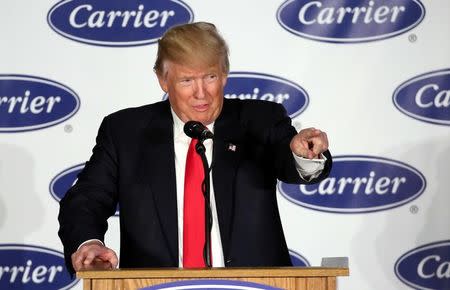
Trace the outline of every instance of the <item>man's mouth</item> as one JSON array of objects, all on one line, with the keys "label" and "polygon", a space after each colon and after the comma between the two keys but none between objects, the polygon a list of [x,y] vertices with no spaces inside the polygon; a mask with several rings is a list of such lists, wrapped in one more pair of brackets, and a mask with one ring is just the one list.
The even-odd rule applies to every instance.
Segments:
[{"label": "man's mouth", "polygon": [[209,107],[209,105],[207,104],[203,104],[201,105],[197,105],[193,106],[194,110],[197,111],[202,112],[206,111]]}]

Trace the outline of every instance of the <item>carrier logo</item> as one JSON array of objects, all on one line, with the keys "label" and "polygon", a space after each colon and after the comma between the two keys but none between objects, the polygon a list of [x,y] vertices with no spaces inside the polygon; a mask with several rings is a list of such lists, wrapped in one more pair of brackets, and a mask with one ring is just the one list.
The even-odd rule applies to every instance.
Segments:
[{"label": "carrier logo", "polygon": [[224,89],[224,97],[230,99],[256,99],[270,101],[282,104],[285,108],[290,117],[295,117],[302,113],[306,108],[309,102],[308,95],[304,89],[294,82],[279,77],[266,74],[246,72],[231,72],[228,77],[227,83]]},{"label": "carrier logo", "polygon": [[298,267],[309,267],[310,265],[308,261],[308,260],[298,253],[292,250],[289,250],[290,258],[293,266]]},{"label": "carrier logo", "polygon": [[333,0],[322,0],[318,1],[304,0],[288,0],[281,5],[277,12],[277,20],[282,27],[293,34],[306,38],[319,41],[339,43],[349,43],[373,41],[393,37],[409,31],[418,25],[423,19],[425,15],[425,9],[422,3],[418,0],[385,0],[381,1],[371,0],[363,0],[359,1],[343,0],[339,1]]},{"label": "carrier logo", "polygon": [[281,290],[281,288],[277,288],[270,286],[252,282],[248,282],[228,280],[206,279],[200,280],[188,280],[184,281],[172,282],[142,288],[139,290],[163,290],[186,289],[194,289],[201,290],[218,289],[216,290],[224,289],[247,290]]},{"label": "carrier logo", "polygon": [[[67,192],[76,182],[79,174],[85,167],[85,163],[82,163],[69,168],[56,175],[50,182],[49,189],[50,193],[55,200],[59,202],[63,198]],[[115,215],[119,215],[119,209],[117,208]]]},{"label": "carrier logo", "polygon": [[0,132],[20,132],[40,129],[56,125],[72,117],[78,110],[80,106],[80,100],[76,93],[66,86],[51,80],[32,76],[20,75],[0,75]]},{"label": "carrier logo", "polygon": [[193,13],[190,7],[180,0],[157,0],[153,1],[135,0],[65,0],[59,2],[51,8],[47,16],[47,21],[52,29],[59,34],[67,38],[80,42],[94,45],[105,46],[135,46],[144,45],[156,42],[164,33],[169,27],[179,24],[192,22],[194,17]]},{"label": "carrier logo", "polygon": [[450,240],[446,240],[424,245],[410,251],[401,256],[397,261],[395,265],[395,272],[397,276],[402,282],[415,289],[428,290],[434,289],[439,290],[450,289]]},{"label": "carrier logo", "polygon": [[63,254],[51,249],[37,246],[14,244],[0,244],[0,289],[25,289],[36,290],[59,289],[68,289],[74,286],[80,280],[76,279],[71,279],[69,273],[65,270]]},{"label": "carrier logo", "polygon": [[432,72],[417,76],[405,82],[396,89],[393,95],[393,101],[395,106],[403,113],[413,118],[430,123],[442,125],[450,125],[450,69],[446,69]]},{"label": "carrier logo", "polygon": [[333,158],[333,167],[329,177],[317,184],[309,185],[300,185],[288,184],[280,182],[278,186],[282,195],[292,202],[304,207],[321,211],[339,213],[356,213],[380,211],[397,207],[412,201],[422,194],[426,186],[426,181],[423,175],[416,169],[404,163],[386,158],[354,155],[356,156],[339,156]]}]

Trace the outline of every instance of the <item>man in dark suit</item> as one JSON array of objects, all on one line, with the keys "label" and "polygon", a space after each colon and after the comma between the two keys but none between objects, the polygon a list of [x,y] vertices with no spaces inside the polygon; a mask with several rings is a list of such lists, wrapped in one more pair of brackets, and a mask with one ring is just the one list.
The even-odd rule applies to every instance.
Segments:
[{"label": "man in dark suit", "polygon": [[213,266],[286,266],[291,264],[277,206],[276,193],[277,179],[290,183],[310,183],[319,181],[327,176],[331,168],[331,161],[326,134],[318,129],[308,128],[297,133],[281,105],[263,101],[225,100],[223,92],[229,70],[228,51],[226,44],[213,25],[208,23],[194,23],[171,28],[159,42],[155,70],[161,87],[168,95],[168,100],[141,107],[122,110],[106,117],[101,124],[92,156],[79,176],[78,180],[61,201],[59,218],[60,224],[59,234],[63,244],[67,266],[72,273],[97,260],[109,262],[114,269],[119,262],[116,253],[103,244],[108,219],[120,204],[121,247],[120,252],[120,264],[122,268],[183,266],[183,188],[187,153],[190,140],[181,129],[186,121],[197,120],[214,132],[214,139],[205,141],[206,152],[211,168],[211,201],[213,226],[211,234],[211,246]]}]

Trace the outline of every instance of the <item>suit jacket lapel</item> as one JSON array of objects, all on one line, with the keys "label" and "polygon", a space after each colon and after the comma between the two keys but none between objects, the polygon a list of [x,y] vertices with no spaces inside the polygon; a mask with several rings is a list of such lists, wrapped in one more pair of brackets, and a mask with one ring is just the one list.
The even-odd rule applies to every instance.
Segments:
[{"label": "suit jacket lapel", "polygon": [[234,204],[234,187],[237,167],[241,158],[242,151],[240,147],[243,139],[239,117],[237,110],[224,100],[224,105],[221,114],[215,123],[214,128],[213,159],[212,170],[213,183],[221,236],[223,250],[225,259],[227,259],[231,232]]},{"label": "suit jacket lapel", "polygon": [[174,265],[178,265],[178,234],[176,184],[174,157],[173,122],[169,102],[168,101],[155,105],[157,106],[151,114],[151,119],[145,130],[144,137],[144,143],[141,171],[143,183],[150,186],[156,210],[159,218],[161,229],[165,236],[166,240]]}]

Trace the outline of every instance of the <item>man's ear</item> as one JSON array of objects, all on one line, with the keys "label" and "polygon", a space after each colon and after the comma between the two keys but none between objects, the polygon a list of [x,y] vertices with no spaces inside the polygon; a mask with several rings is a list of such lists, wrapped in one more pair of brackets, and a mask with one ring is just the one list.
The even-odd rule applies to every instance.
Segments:
[{"label": "man's ear", "polygon": [[158,73],[156,73],[160,86],[165,93],[169,92],[168,91],[168,87],[166,78],[167,74],[163,75]]}]

